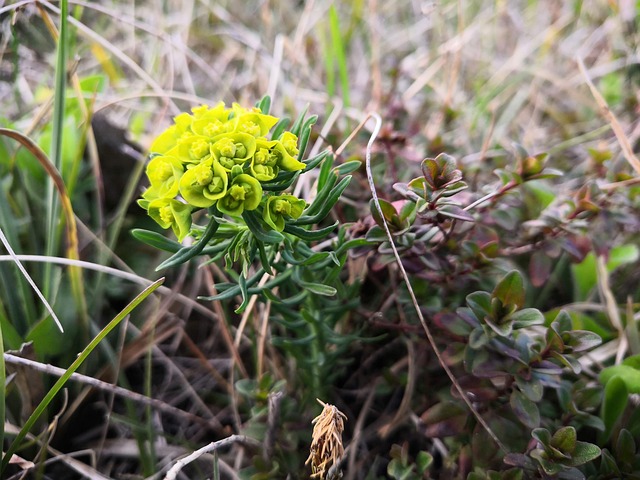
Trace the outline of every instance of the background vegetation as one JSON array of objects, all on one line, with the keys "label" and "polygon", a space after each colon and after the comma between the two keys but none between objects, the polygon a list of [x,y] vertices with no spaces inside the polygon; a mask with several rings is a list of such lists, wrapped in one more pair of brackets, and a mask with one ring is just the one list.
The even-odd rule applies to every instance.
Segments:
[{"label": "background vegetation", "polygon": [[[9,1],[0,13],[0,229],[62,322],[63,334],[9,255],[0,256],[0,326],[5,354],[0,385],[3,452],[3,478],[163,478],[179,457],[236,433],[245,440],[184,466],[181,478],[306,478],[313,419],[321,410],[316,397],[344,412],[344,478],[639,478],[640,467],[639,244],[638,86],[639,5],[632,1],[295,1],[231,2],[222,1],[58,2]],[[300,177],[291,189],[311,205],[324,184],[345,187],[330,214],[313,225],[323,238],[301,234],[279,250],[272,278],[259,271],[264,259],[214,252],[159,272],[155,269],[171,255],[131,236],[134,228],[164,233],[136,203],[146,185],[144,175],[150,144],[179,113],[201,104],[255,105],[265,94],[271,97],[271,115],[296,119],[305,110],[318,116],[304,159],[331,149],[322,165]],[[367,178],[367,159],[381,210]],[[179,246],[158,240],[154,245],[175,251]],[[254,276],[260,283],[232,290]]]}]

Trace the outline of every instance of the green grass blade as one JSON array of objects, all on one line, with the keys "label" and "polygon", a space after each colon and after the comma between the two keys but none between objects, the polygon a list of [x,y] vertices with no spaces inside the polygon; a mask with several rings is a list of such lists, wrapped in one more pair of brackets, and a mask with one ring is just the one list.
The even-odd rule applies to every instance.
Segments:
[{"label": "green grass blade", "polygon": [[103,339],[128,315],[146,298],[165,282],[163,277],[152,284],[137,296],[117,315],[105,326],[83,350],[72,364],[47,393],[43,399],[33,412],[9,447],[2,460],[2,464],[0,468],[0,477],[2,476],[12,456],[20,445],[22,441],[38,419],[46,409],[53,399],[62,388],[72,375],[82,364]]},{"label": "green grass blade", "polygon": [[[62,148],[63,144],[66,86],[67,82],[66,65],[68,55],[67,50],[68,27],[67,29],[68,0],[62,0],[60,4],[61,11],[55,77],[55,87],[52,126],[52,135],[50,156],[55,167],[62,174]],[[55,194],[53,181],[49,180],[47,184],[47,232],[46,255],[51,256],[55,254],[59,243],[58,227],[59,213],[59,201]],[[45,264],[44,282],[43,289],[46,297],[50,296],[52,264]]]},{"label": "green grass blade", "polygon": [[0,227],[0,240],[3,244],[11,257],[22,274],[29,283],[43,303],[45,307],[52,317],[61,332],[64,332],[62,325],[54,311],[48,302],[17,257]]},{"label": "green grass blade", "polygon": [[319,42],[321,46],[325,65],[326,82],[325,88],[329,97],[333,97],[335,93],[335,60],[334,56],[330,50],[329,41],[326,37],[324,25],[319,30]]},{"label": "green grass blade", "polygon": [[348,69],[346,55],[343,41],[340,29],[339,18],[334,4],[329,10],[329,19],[332,51],[331,55],[336,59],[342,92],[344,107],[349,107],[350,103]]}]

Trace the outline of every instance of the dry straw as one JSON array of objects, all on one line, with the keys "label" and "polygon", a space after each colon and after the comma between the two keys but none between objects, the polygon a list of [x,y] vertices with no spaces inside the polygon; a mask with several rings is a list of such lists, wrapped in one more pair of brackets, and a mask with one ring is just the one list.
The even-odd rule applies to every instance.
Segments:
[{"label": "dry straw", "polygon": [[311,462],[312,470],[311,478],[327,479],[338,478],[342,475],[338,474],[333,475],[337,468],[332,468],[338,465],[344,452],[344,448],[342,442],[342,433],[344,429],[344,421],[348,417],[333,405],[325,403],[318,399],[318,401],[323,407],[322,412],[311,422],[314,424],[310,454],[305,464]]}]

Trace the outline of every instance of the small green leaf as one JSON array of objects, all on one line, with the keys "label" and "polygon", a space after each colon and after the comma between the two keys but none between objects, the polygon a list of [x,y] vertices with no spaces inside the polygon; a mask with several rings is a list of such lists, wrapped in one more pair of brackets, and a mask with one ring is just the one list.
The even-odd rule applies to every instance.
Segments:
[{"label": "small green leaf", "polygon": [[622,363],[623,365],[627,365],[633,367],[638,370],[640,370],[640,354],[635,354],[637,355],[632,355],[624,359]]},{"label": "small green leaf", "polygon": [[570,315],[564,310],[560,310],[551,325],[551,326],[556,332],[560,334],[564,332],[572,330],[572,321]]},{"label": "small green leaf", "polygon": [[490,340],[486,333],[482,327],[477,327],[469,334],[468,344],[469,348],[477,350],[480,349],[487,344]]},{"label": "small green leaf", "polygon": [[545,321],[544,316],[538,309],[532,308],[525,308],[514,313],[510,315],[509,319],[513,322],[513,328],[516,329],[523,328],[535,325],[542,325]]},{"label": "small green leaf", "polygon": [[416,457],[416,464],[419,474],[423,475],[431,466],[433,462],[433,456],[429,453],[425,451],[419,451]]},{"label": "small green leaf", "polygon": [[591,348],[601,344],[602,340],[600,336],[593,332],[582,330],[574,330],[572,331],[563,333],[562,338],[565,346],[571,347],[571,352],[580,352]]},{"label": "small green leaf", "polygon": [[257,102],[256,106],[263,114],[268,115],[269,113],[270,108],[271,104],[271,99],[269,95],[266,95],[262,97],[262,99],[258,102]]},{"label": "small green leaf", "polygon": [[393,459],[388,465],[387,470],[387,474],[392,478],[396,480],[407,480],[412,476],[411,468],[402,464],[399,459]]},{"label": "small green leaf", "polygon": [[628,391],[624,380],[620,376],[616,375],[607,382],[605,388],[602,406],[601,416],[605,424],[605,435],[608,437],[616,423],[626,408],[628,401]]},{"label": "small green leaf", "polygon": [[304,119],[308,111],[309,105],[307,103],[295,121],[290,131],[294,134],[299,137],[300,136],[300,132],[304,123]]},{"label": "small green leaf", "polygon": [[512,409],[519,421],[520,421],[526,426],[530,428],[537,428],[540,424],[540,414],[537,405],[518,390],[514,390],[510,397],[510,404]]},{"label": "small green leaf", "polygon": [[503,305],[516,305],[519,309],[523,306],[525,298],[525,292],[523,279],[521,274],[516,269],[508,273],[498,284],[493,291],[492,296],[501,300]]},{"label": "small green leaf", "polygon": [[521,453],[508,453],[504,458],[504,463],[521,469],[527,469],[531,470],[536,468],[535,464],[531,460],[529,457]]},{"label": "small green leaf", "polygon": [[532,374],[532,379],[526,380],[520,376],[515,377],[516,384],[521,391],[527,398],[533,402],[539,402],[542,398],[544,392],[544,388],[541,381],[536,378]]},{"label": "small green leaf", "polygon": [[478,320],[482,321],[483,319],[491,314],[491,296],[488,292],[479,291],[469,294],[466,298],[466,302],[478,319]]},{"label": "small green leaf", "polygon": [[546,456],[545,451],[540,449],[534,449],[529,455],[536,460],[540,465],[543,469],[546,474],[551,475],[556,475],[564,469],[563,465],[550,460]]},{"label": "small green leaf", "polygon": [[575,428],[571,426],[567,426],[561,428],[556,431],[552,437],[549,445],[566,454],[571,454],[574,450],[576,446],[577,436]]},{"label": "small green leaf", "polygon": [[605,368],[600,374],[600,379],[601,383],[606,384],[615,377],[617,377],[624,382],[627,390],[630,393],[640,394],[640,370],[624,364],[614,366]]},{"label": "small green leaf", "polygon": [[585,442],[576,442],[574,450],[570,461],[566,462],[569,465],[575,467],[589,462],[600,456],[602,450],[597,446],[593,444]]},{"label": "small green leaf", "polygon": [[573,356],[569,355],[562,354],[558,352],[551,352],[552,357],[559,361],[562,364],[571,369],[575,374],[580,374],[582,367],[580,363]]},{"label": "small green leaf", "polygon": [[502,321],[499,323],[495,322],[491,317],[486,317],[485,320],[486,323],[494,332],[503,337],[507,337],[512,334],[513,328],[513,324],[510,320]]},{"label": "small green leaf", "polygon": [[379,226],[383,227],[383,223],[385,222],[395,227],[394,223],[398,217],[398,213],[396,209],[391,202],[389,202],[383,199],[378,199],[380,209],[384,217],[384,222],[379,213],[374,200],[370,200],[370,208],[371,214],[374,220]]},{"label": "small green leaf", "polygon": [[532,437],[539,442],[542,446],[546,447],[550,445],[551,439],[551,434],[547,429],[543,428],[535,428],[531,433]]},{"label": "small green leaf", "polygon": [[245,211],[241,213],[243,219],[253,235],[260,241],[267,244],[276,244],[281,242],[284,238],[282,234],[274,230],[264,230],[261,220],[254,211]]},{"label": "small green leaf", "polygon": [[603,449],[601,453],[602,457],[600,463],[600,474],[603,475],[603,478],[619,478],[621,473],[619,468],[615,459],[607,449]]},{"label": "small green leaf", "polygon": [[614,449],[616,456],[620,461],[631,464],[635,461],[636,448],[636,444],[632,434],[625,428],[621,429],[616,443]]},{"label": "small green leaf", "polygon": [[444,205],[437,208],[438,213],[447,217],[467,222],[474,222],[475,220],[473,216],[466,211],[459,207],[455,205]]},{"label": "small green leaf", "polygon": [[276,124],[273,128],[271,135],[271,140],[276,140],[280,139],[282,135],[288,127],[291,121],[287,118],[281,118]]},{"label": "small green leaf", "polygon": [[242,313],[245,309],[249,303],[250,295],[248,294],[247,281],[244,275],[240,275],[238,279],[238,286],[239,286],[242,298],[242,303],[235,309],[235,313]]}]

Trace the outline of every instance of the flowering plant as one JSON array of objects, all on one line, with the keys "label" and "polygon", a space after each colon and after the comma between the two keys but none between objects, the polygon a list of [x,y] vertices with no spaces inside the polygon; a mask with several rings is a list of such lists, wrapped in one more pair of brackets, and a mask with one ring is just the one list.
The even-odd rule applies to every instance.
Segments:
[{"label": "flowering plant", "polygon": [[261,204],[269,204],[263,210],[264,228],[282,231],[286,220],[299,218],[306,206],[305,202],[291,195],[268,195],[261,184],[276,181],[280,175],[303,170],[308,166],[296,158],[299,154],[298,137],[295,133],[279,128],[269,141],[266,136],[278,123],[278,118],[264,113],[258,108],[244,108],[235,103],[229,109],[222,101],[213,107],[203,105],[193,108],[191,114],[183,113],[174,118],[174,124],[157,137],[151,146],[152,158],[145,170],[151,186],[143,193],[139,203],[162,228],[172,228],[180,242],[191,232],[192,213],[202,208],[213,208],[212,213],[239,217],[245,212],[257,210]]},{"label": "flowering plant", "polygon": [[[328,236],[336,228],[337,222],[314,230],[308,228],[322,222],[343,193],[351,178],[348,174],[338,182],[339,177],[358,168],[361,162],[351,161],[332,169],[333,158],[328,150],[302,161],[316,116],[305,119],[306,112],[302,113],[289,129],[289,120],[269,115],[270,98],[264,97],[255,108],[246,108],[234,103],[229,109],[221,102],[212,107],[203,105],[174,117],[174,123],[157,137],[151,146],[151,159],[146,169],[149,185],[138,202],[155,222],[165,229],[172,229],[178,240],[173,241],[156,232],[138,229],[133,231],[134,237],[153,246],[174,253],[158,269],[183,263],[198,255],[209,255],[212,262],[224,257],[227,267],[236,262],[240,262],[242,271],[235,284],[218,284],[219,299],[241,294],[245,300],[238,310],[242,310],[251,294],[259,293],[260,288],[254,286],[262,275],[280,273],[282,280],[295,273],[298,266],[330,262],[341,264],[336,254],[344,256],[350,245],[342,246],[335,252],[315,252],[311,244]],[[290,192],[290,188],[300,175],[320,165],[314,198],[310,204]],[[334,288],[313,284],[313,288],[326,294],[333,294]],[[180,244],[188,235],[196,241],[188,246]],[[252,269],[253,261],[258,258],[261,268]],[[203,219],[207,220],[206,226],[197,224]]]}]

